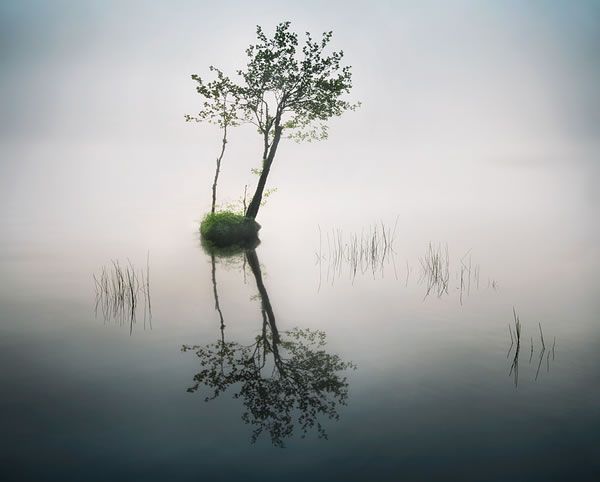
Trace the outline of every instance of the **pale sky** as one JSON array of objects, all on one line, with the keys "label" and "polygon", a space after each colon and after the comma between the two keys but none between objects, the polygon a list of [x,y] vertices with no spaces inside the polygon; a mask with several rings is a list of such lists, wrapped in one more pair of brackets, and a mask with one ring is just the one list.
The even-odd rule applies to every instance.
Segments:
[{"label": "pale sky", "polygon": [[[347,63],[354,67],[354,99],[362,101],[363,108],[333,121],[329,141],[315,145],[282,145],[274,165],[273,180],[283,193],[299,193],[314,181],[317,192],[338,182],[341,197],[364,187],[366,178],[373,187],[396,179],[399,187],[418,197],[411,175],[424,183],[433,166],[440,174],[431,180],[441,200],[453,195],[444,185],[458,183],[480,163],[493,162],[518,168],[550,164],[562,166],[553,183],[566,182],[575,207],[583,209],[581,222],[588,222],[596,211],[600,122],[600,3],[592,1],[368,1],[295,2],[111,1],[4,1],[0,7],[0,62],[2,69],[0,97],[4,112],[0,122],[0,212],[5,217],[55,218],[76,216],[105,202],[106,189],[117,189],[124,200],[176,195],[205,207],[220,133],[212,126],[185,124],[182,116],[195,113],[200,101],[189,75],[205,75],[211,63],[232,74],[245,63],[244,49],[254,41],[257,23],[270,33],[278,22],[289,19],[295,32],[334,30],[332,48],[344,50]],[[222,197],[235,200],[260,156],[260,140],[249,127],[232,133],[224,165]],[[145,191],[131,186],[142,168]],[[558,189],[547,196],[563,197]]]}]

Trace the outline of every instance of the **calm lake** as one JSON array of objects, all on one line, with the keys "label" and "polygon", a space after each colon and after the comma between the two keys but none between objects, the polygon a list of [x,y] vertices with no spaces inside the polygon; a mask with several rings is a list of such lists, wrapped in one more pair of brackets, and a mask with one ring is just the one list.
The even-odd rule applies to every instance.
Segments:
[{"label": "calm lake", "polygon": [[[0,2],[0,432],[0,481],[163,482],[214,481],[307,482],[487,481],[600,482],[600,2],[439,0],[198,2],[21,0]],[[336,118],[338,109],[295,99],[272,92],[249,106],[284,98],[295,105],[264,111],[265,120],[282,113],[283,135],[265,187],[271,194],[258,214],[260,244],[246,250],[216,252],[203,246],[198,226],[210,207],[216,159],[226,144],[218,186],[218,205],[239,209],[245,192],[253,194],[265,146],[251,116],[228,131],[225,145],[218,125],[184,121],[204,116],[197,74],[207,83],[219,77],[212,64],[238,84],[261,26],[269,39],[285,20],[298,35],[298,56],[310,31],[315,53],[321,46],[338,60],[301,63],[314,74],[338,64],[353,77],[343,100],[361,107]],[[288,108],[300,109],[326,141],[294,143]],[[315,83],[339,93],[342,85],[319,75]],[[313,84],[285,81],[293,91]],[[315,122],[327,118],[326,133]]]},{"label": "calm lake", "polygon": [[[108,155],[92,158],[97,146],[80,148],[89,160],[79,165],[65,152],[49,146],[52,162],[42,160],[42,150],[27,149],[27,172],[13,178],[21,187],[4,214],[0,254],[1,475],[3,480],[561,480],[596,480],[600,470],[599,350],[598,247],[585,181],[564,164],[516,166],[500,162],[463,163],[459,168],[433,163],[396,165],[377,177],[388,181],[369,185],[366,167],[343,180],[325,166],[320,179],[308,184],[310,173],[298,174],[282,158],[273,180],[281,187],[259,214],[261,243],[253,251],[215,255],[201,246],[197,222],[209,197],[211,164],[199,167],[193,156],[161,169],[162,152],[149,157],[134,152],[126,169]],[[135,307],[127,296],[119,303],[113,288],[99,289],[103,275],[112,283],[117,260],[122,273],[135,273]],[[144,168],[165,174],[144,179]]]}]

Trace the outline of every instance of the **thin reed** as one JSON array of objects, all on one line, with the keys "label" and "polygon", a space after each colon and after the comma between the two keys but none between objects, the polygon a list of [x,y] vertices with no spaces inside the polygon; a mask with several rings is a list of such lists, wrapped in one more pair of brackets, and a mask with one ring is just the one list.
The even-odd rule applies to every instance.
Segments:
[{"label": "thin reed", "polygon": [[424,258],[418,258],[421,266],[421,277],[420,281],[426,283],[426,297],[433,293],[440,297],[444,294],[448,294],[450,274],[450,262],[448,249],[447,245],[442,249],[441,245],[435,246],[430,242]]},{"label": "thin reed", "polygon": [[[507,356],[508,359],[516,343],[516,348],[509,372],[509,376],[514,376],[515,387],[518,385],[519,359],[521,334],[522,334],[522,324],[514,306],[513,309],[513,323],[508,324],[510,340],[510,345]],[[547,371],[549,372],[550,368],[550,354],[553,361],[555,357],[555,353],[556,337],[554,337],[551,351],[546,354],[546,346],[543,332],[541,322],[538,323],[540,338],[540,347],[538,364],[535,374],[535,381],[539,377],[541,365],[545,354],[546,358]],[[530,335],[530,350],[529,363],[531,364],[534,353],[534,338]]]},{"label": "thin reed", "polygon": [[[323,230],[318,226],[319,244],[315,254],[319,272],[319,282],[317,290],[320,290],[324,279],[332,284],[346,274],[353,282],[358,275],[370,274],[374,277],[379,273],[383,278],[385,265],[392,264],[395,277],[398,281],[398,272],[395,261],[395,235],[398,219],[393,227],[387,226],[383,223],[373,225],[359,233],[346,233],[340,229]],[[473,262],[470,248],[460,260],[451,262],[448,245],[436,244],[430,241],[423,257],[418,258],[420,273],[417,279],[418,285],[425,285],[424,299],[433,294],[440,298],[456,288],[461,306],[464,296],[471,294],[471,289],[480,290],[481,266]],[[405,262],[406,274],[403,279],[406,288],[409,284],[409,279],[413,268],[407,258]],[[488,288],[498,289],[496,281],[488,278]],[[455,273],[456,285],[451,278],[451,273]]]},{"label": "thin reed", "polygon": [[511,346],[509,350],[509,356],[516,338],[516,345],[517,343],[515,354],[511,366],[509,373],[509,377],[514,374],[514,379],[515,387],[518,386],[519,364],[520,343],[521,335],[521,327],[522,327],[519,316],[517,315],[514,306],[513,309],[513,318],[515,329],[515,336],[513,336],[510,324],[509,325],[509,329],[511,336]]},{"label": "thin reed", "polygon": [[136,269],[129,259],[126,264],[122,264],[117,260],[112,260],[108,267],[104,266],[98,276],[93,275],[95,285],[96,299],[95,312],[101,311],[105,322],[112,319],[117,321],[122,325],[129,322],[131,332],[136,321],[140,295],[143,297],[144,315],[144,329],[147,319],[151,327],[152,313],[150,291],[149,252],[145,269]]},{"label": "thin reed", "polygon": [[344,275],[344,270],[352,282],[359,275],[370,273],[374,276],[379,272],[383,276],[385,265],[391,262],[394,267],[394,272],[397,277],[394,259],[394,250],[395,234],[398,220],[397,218],[393,228],[382,223],[373,225],[359,233],[345,233],[340,229],[336,229],[326,232],[327,252],[323,253],[322,233],[319,225],[319,250],[316,255],[320,268],[320,279],[322,275],[322,267],[325,263],[327,267],[326,280],[332,283],[338,278]]}]

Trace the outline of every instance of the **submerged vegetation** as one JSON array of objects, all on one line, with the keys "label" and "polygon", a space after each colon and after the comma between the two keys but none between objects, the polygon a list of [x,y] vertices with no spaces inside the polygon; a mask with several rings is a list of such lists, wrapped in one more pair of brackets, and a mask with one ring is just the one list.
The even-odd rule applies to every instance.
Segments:
[{"label": "submerged vegetation", "polygon": [[99,276],[93,275],[95,285],[96,297],[95,312],[101,311],[104,321],[114,320],[123,325],[128,324],[131,334],[137,318],[137,311],[139,307],[140,292],[143,298],[143,315],[144,329],[146,325],[148,319],[150,329],[152,325],[152,310],[150,292],[150,281],[149,252],[145,269],[136,269],[129,259],[127,264],[121,265],[118,260],[113,260],[108,267],[103,267]]}]

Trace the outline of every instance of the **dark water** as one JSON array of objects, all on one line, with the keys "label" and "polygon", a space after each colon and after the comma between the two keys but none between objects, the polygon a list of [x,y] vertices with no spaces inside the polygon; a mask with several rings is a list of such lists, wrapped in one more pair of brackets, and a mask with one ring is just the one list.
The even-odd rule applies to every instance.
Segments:
[{"label": "dark water", "polygon": [[[338,187],[344,206],[323,190],[320,202],[307,212],[295,211],[301,190],[292,189],[264,209],[261,245],[248,252],[212,256],[202,247],[193,218],[198,216],[195,204],[175,196],[171,201],[124,203],[105,216],[83,217],[76,202],[41,228],[32,228],[32,218],[7,215],[1,248],[0,352],[1,478],[5,480],[597,480],[600,473],[599,340],[597,285],[598,253],[586,214],[575,201],[548,210],[541,207],[558,192],[549,182],[531,193],[486,206],[485,202],[413,204],[400,200],[393,186],[364,194],[389,200],[376,214]],[[144,294],[139,290],[135,324],[127,310],[115,317],[98,306],[93,275],[111,271],[111,259],[145,272],[148,258],[152,316],[147,312]],[[435,262],[443,275],[432,280],[422,266]],[[517,359],[516,327],[513,307],[522,325]],[[378,252],[365,245],[377,229]],[[388,232],[383,242],[381,222]]]},{"label": "dark water", "polygon": [[[25,481],[519,481],[600,481],[600,216],[600,105],[600,2],[400,1],[374,2],[191,2],[19,0],[0,4],[0,482]],[[295,144],[282,139],[266,188],[279,188],[259,214],[261,244],[248,253],[211,254],[201,247],[197,222],[209,209],[214,163],[222,144],[218,126],[184,122],[184,114],[196,115],[203,102],[190,75],[209,76],[211,63],[233,78],[247,61],[246,48],[255,41],[256,24],[269,35],[285,19],[299,35],[333,30],[332,51],[344,50],[343,65],[351,65],[354,85],[346,101],[363,103],[361,109],[330,120],[328,142]],[[230,130],[219,182],[218,201],[227,206],[255,184],[263,148],[252,124]],[[387,235],[372,236],[384,223]]]}]

